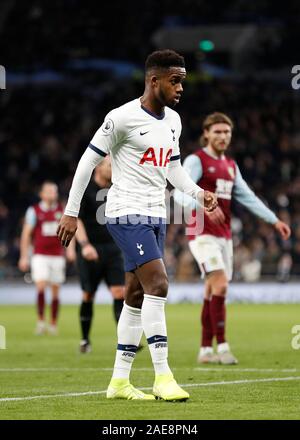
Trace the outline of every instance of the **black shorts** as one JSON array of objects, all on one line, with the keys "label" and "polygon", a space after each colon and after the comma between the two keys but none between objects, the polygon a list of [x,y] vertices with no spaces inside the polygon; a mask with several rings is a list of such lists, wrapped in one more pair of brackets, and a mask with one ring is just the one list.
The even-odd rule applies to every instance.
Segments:
[{"label": "black shorts", "polygon": [[95,261],[89,261],[83,258],[80,249],[77,253],[77,262],[81,287],[83,291],[93,294],[95,293],[101,281],[104,280],[109,288],[111,286],[124,285],[125,282],[124,264],[122,254],[118,247],[113,243],[106,243],[108,244],[94,245],[99,255],[99,260]]}]

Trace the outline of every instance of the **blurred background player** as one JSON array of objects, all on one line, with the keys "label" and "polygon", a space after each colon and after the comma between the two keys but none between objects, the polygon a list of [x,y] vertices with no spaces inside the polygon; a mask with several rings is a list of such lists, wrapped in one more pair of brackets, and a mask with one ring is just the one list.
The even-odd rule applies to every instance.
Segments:
[{"label": "blurred background player", "polygon": [[77,247],[77,261],[81,286],[83,294],[80,310],[80,320],[82,339],[80,343],[80,353],[91,352],[91,346],[89,337],[93,314],[93,304],[96,291],[101,280],[104,279],[113,297],[113,301],[114,319],[118,322],[123,307],[125,278],[122,254],[104,224],[97,221],[97,211],[105,202],[106,197],[97,197],[98,190],[111,187],[111,167],[110,158],[108,155],[96,168],[93,176],[87,188],[82,201],[78,221],[78,228],[76,233]]},{"label": "blurred background player", "polygon": [[[21,236],[20,247],[20,257],[18,265],[20,270],[24,272],[28,271],[30,266],[30,250],[33,245],[33,255],[31,259],[31,274],[37,290],[37,306],[38,320],[36,330],[36,334],[42,334],[47,331],[51,334],[57,334],[57,321],[59,305],[59,292],[60,286],[65,280],[65,252],[56,235],[56,229],[63,212],[63,207],[58,201],[58,189],[56,184],[47,180],[42,185],[39,195],[41,200],[40,202],[28,208],[26,214]],[[52,298],[50,326],[47,327],[45,320],[45,288],[50,285]]]},{"label": "blurred background player", "polygon": [[[237,364],[237,360],[231,352],[230,347],[225,338],[225,322],[226,318],[225,301],[229,282],[232,278],[233,264],[233,248],[231,236],[231,202],[233,198],[266,222],[272,224],[283,240],[288,239],[291,232],[289,226],[281,221],[277,217],[254,193],[243,179],[235,161],[224,155],[231,141],[233,125],[232,120],[226,115],[222,113],[214,113],[207,116],[203,123],[203,135],[200,141],[205,147],[188,156],[184,162],[183,167],[197,184],[206,190],[214,192],[218,198],[218,206],[213,212],[205,212],[203,231],[196,231],[196,235],[190,238],[189,247],[205,279],[204,301],[201,315],[202,329],[202,339],[198,359],[199,363]],[[176,190],[175,195],[175,201],[186,206],[193,203],[196,208],[194,201]],[[217,342],[217,354],[214,354],[212,345],[214,336]]]}]

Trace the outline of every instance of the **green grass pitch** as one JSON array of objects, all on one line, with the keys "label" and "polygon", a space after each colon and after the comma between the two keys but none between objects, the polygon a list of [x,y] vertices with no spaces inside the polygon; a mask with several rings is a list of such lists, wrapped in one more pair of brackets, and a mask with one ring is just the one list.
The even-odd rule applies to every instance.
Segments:
[{"label": "green grass pitch", "polygon": [[[185,403],[112,401],[105,399],[105,390],[109,382],[115,354],[116,332],[111,306],[96,306],[92,334],[93,352],[82,356],[78,352],[79,335],[78,306],[62,306],[59,324],[59,336],[34,336],[35,312],[32,306],[0,306],[0,325],[5,326],[7,335],[7,350],[0,350],[0,419],[40,419],[151,420],[254,419],[299,419],[300,367],[300,350],[294,350],[291,345],[293,325],[300,324],[300,305],[255,305],[233,304],[228,306],[228,337],[234,353],[239,358],[239,366],[199,366],[196,362],[199,340],[199,304],[167,305],[167,313],[169,344],[169,361],[178,382],[190,392],[190,400]],[[148,348],[146,347],[136,358],[131,379],[135,386],[150,390],[154,378]]]}]

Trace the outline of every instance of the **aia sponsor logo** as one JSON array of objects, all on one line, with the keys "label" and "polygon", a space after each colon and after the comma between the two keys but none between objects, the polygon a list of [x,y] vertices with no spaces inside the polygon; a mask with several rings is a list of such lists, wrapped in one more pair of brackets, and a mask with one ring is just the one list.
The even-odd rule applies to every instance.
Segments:
[{"label": "aia sponsor logo", "polygon": [[172,148],[168,149],[166,153],[164,148],[159,148],[159,151],[157,155],[153,147],[149,147],[144,153],[139,163],[140,165],[144,165],[147,161],[147,163],[152,163],[153,166],[166,167],[170,160],[172,153]]}]

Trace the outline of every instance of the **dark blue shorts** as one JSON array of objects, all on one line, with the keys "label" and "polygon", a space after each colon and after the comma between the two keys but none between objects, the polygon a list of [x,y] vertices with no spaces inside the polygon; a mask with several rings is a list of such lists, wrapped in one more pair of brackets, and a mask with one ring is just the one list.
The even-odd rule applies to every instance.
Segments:
[{"label": "dark blue shorts", "polygon": [[106,218],[107,222],[106,225],[115,242],[122,251],[124,258],[124,268],[127,273],[152,260],[163,258],[164,246],[166,231],[166,219],[155,217],[136,215],[128,215],[115,218]]}]

